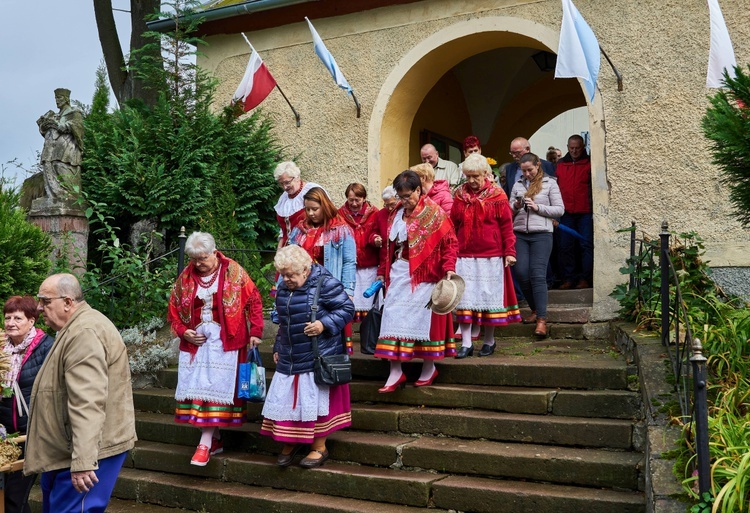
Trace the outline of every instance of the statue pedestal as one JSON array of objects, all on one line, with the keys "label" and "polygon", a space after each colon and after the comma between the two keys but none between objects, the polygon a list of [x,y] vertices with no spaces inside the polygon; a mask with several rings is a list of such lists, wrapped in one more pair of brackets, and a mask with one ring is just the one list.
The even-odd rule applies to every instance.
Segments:
[{"label": "statue pedestal", "polygon": [[38,226],[52,238],[53,249],[50,259],[53,263],[60,259],[67,261],[70,268],[75,274],[80,275],[86,270],[88,237],[89,233],[89,223],[83,211],[71,202],[50,199],[45,197],[33,200],[29,212],[29,221]]}]

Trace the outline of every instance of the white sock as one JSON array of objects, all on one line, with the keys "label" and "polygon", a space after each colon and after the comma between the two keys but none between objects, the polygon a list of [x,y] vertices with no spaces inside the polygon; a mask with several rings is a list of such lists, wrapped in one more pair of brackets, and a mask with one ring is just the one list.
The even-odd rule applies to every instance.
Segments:
[{"label": "white sock", "polygon": [[205,445],[210,448],[212,443],[212,439],[214,434],[215,428],[213,427],[206,428],[201,428],[201,435],[200,444]]},{"label": "white sock", "polygon": [[491,346],[495,345],[494,333],[495,327],[493,326],[485,326],[484,337],[484,344]]},{"label": "white sock", "polygon": [[403,373],[401,366],[401,361],[390,361],[390,373],[387,381],[386,386],[392,385],[398,381]]},{"label": "white sock", "polygon": [[430,360],[425,360],[423,364],[422,369],[419,380],[423,381],[427,380],[431,378],[435,370],[435,365],[434,361]]},{"label": "white sock", "polygon": [[462,347],[472,347],[472,338],[471,334],[472,330],[472,325],[469,323],[460,323],[461,332],[462,340]]},{"label": "white sock", "polygon": [[472,338],[476,338],[479,336],[480,330],[480,326],[477,322],[477,324],[473,324],[471,330]]}]

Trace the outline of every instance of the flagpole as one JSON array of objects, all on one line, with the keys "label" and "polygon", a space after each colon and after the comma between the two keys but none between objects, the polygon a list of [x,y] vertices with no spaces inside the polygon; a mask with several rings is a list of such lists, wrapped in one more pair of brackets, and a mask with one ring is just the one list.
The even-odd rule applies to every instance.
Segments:
[{"label": "flagpole", "polygon": [[300,116],[293,106],[292,105],[280,87],[277,82],[276,87],[279,91],[293,112],[295,116],[296,122],[296,126],[299,127],[301,126]]},{"label": "flagpole", "polygon": [[359,103],[352,89],[351,94],[356,106],[356,117],[359,118],[360,118],[360,112],[361,108]]},{"label": "flagpole", "polygon": [[621,74],[619,72],[609,57],[600,44],[599,47],[602,54],[610,65],[613,70],[614,74],[616,75],[618,87],[618,91],[621,92],[623,91],[623,82]]},{"label": "flagpole", "polygon": [[[297,127],[301,127],[301,122],[299,113],[298,113],[280,87],[277,81],[276,87],[279,91],[289,106],[293,113],[295,117]],[[253,52],[257,52],[244,33],[245,32],[240,33],[250,47]]]}]

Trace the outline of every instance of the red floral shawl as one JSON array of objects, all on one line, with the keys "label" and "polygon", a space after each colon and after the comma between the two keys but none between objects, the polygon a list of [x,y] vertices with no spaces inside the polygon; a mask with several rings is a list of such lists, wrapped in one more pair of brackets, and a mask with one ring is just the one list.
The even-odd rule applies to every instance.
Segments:
[{"label": "red floral shawl", "polygon": [[[412,288],[423,282],[429,275],[439,273],[441,266],[441,244],[445,236],[452,236],[453,226],[445,211],[436,203],[423,195],[414,210],[405,220],[407,224],[407,236],[409,256],[409,266]],[[400,206],[390,213],[388,225],[389,231],[396,215],[400,210]]]},{"label": "red floral shawl", "polygon": [[475,193],[466,183],[458,188],[455,194],[452,215],[457,225],[457,234],[461,248],[467,248],[473,239],[483,236],[482,226],[486,218],[501,218],[508,201],[507,196],[503,189],[487,178],[481,189]]},{"label": "red floral shawl", "polygon": [[[351,229],[341,215],[338,215],[322,226],[314,227],[308,223],[306,218],[299,223],[296,227],[297,231],[291,243],[301,246],[316,262],[316,248],[321,248],[331,242],[338,242],[347,237],[352,235]],[[317,263],[322,263],[322,259]]]},{"label": "red floral shawl", "polygon": [[[247,344],[250,336],[262,336],[262,309],[260,294],[244,268],[218,251],[216,253],[220,264],[218,289],[221,294],[221,300],[217,306],[221,330],[220,335],[225,351],[237,350]],[[173,286],[168,308],[168,319],[175,334],[181,338],[180,350],[195,354],[199,346],[187,342],[182,337],[186,329],[194,329],[201,321],[193,316],[193,306],[198,284],[198,277],[192,261],[182,272]],[[249,326],[251,317],[254,321],[257,316],[256,310],[261,312],[261,320],[260,325]]]},{"label": "red floral shawl", "polygon": [[362,215],[355,218],[346,203],[338,210],[340,214],[353,231],[354,236],[357,249],[357,262],[358,266],[366,260],[365,253],[367,249],[368,240],[372,229],[366,229],[368,223],[375,223],[375,216],[379,209],[371,204],[366,200],[361,208]]}]

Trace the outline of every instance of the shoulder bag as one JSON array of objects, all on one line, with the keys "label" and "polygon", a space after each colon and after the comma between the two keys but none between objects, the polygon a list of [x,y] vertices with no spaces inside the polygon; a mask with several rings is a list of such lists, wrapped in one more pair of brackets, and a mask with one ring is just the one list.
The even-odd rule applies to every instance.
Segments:
[{"label": "shoulder bag", "polygon": [[[314,355],[314,380],[317,385],[331,386],[349,383],[352,379],[351,364],[348,354],[341,354],[324,356],[320,354],[318,343],[318,336],[311,337]],[[318,303],[323,277],[321,276],[318,282],[313,299],[310,322],[315,322],[317,318]]]}]

